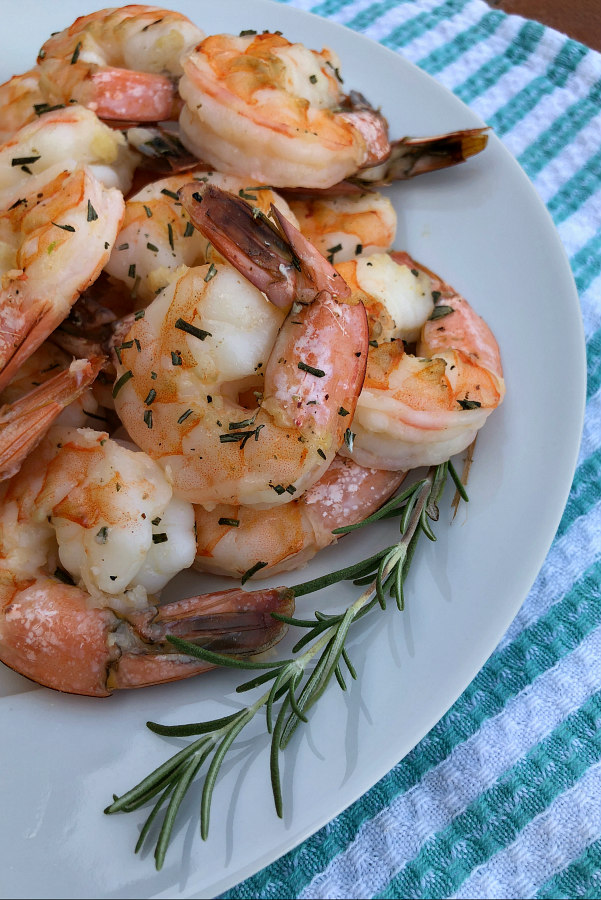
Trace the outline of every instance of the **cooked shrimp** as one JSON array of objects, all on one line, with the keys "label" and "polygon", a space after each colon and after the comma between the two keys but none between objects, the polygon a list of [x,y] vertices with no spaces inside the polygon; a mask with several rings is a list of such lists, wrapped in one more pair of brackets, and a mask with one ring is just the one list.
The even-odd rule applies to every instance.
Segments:
[{"label": "cooked shrimp", "polygon": [[397,219],[395,210],[389,199],[379,192],[372,191],[363,194],[334,197],[302,197],[289,199],[290,208],[298,220],[300,230],[330,262],[336,263],[352,259],[356,256],[384,252],[392,246],[396,233]]},{"label": "cooked shrimp", "polygon": [[[346,281],[367,306],[372,338],[365,381],[351,427],[355,438],[340,450],[361,465],[393,470],[440,463],[470,444],[490,413],[501,403],[505,392],[499,349],[492,332],[467,302],[437,276],[404,253],[394,253],[340,264],[339,269]],[[416,356],[405,349],[404,341],[417,341]]]},{"label": "cooked shrimp", "polygon": [[169,632],[211,647],[243,653],[258,652],[273,643],[285,630],[269,616],[271,611],[291,612],[291,592],[284,589],[248,594],[238,590],[191,598],[158,606],[153,597],[176,572],[191,565],[195,550],[193,509],[187,502],[172,497],[172,490],[159,467],[144,454],[127,449],[103,433],[54,427],[14,479],[0,486],[0,660],[26,676],[57,690],[106,697],[114,688],[137,687],[186,677],[210,668],[206,664],[176,653],[165,637]]},{"label": "cooked shrimp", "polygon": [[391,496],[403,480],[405,473],[362,468],[351,460],[336,456],[325,474],[296,501],[268,510],[261,510],[235,505],[219,505],[209,512],[201,507],[196,507],[197,554],[194,565],[197,570],[238,577],[250,573],[249,578],[260,579],[279,572],[293,570],[305,564],[319,551],[338,540],[332,529],[357,523],[373,513]]},{"label": "cooked shrimp", "polygon": [[[90,413],[96,417],[97,404],[88,391],[98,372],[102,363],[101,359],[73,361],[70,366],[0,407],[0,481],[10,478],[18,471],[24,460],[42,439],[51,425],[62,420],[62,424],[81,426],[89,424]],[[80,405],[76,402],[84,396],[86,400]],[[11,383],[13,390],[17,387]]]},{"label": "cooked shrimp", "polygon": [[63,109],[58,109],[41,116],[15,133],[12,138],[0,147],[0,209],[4,209],[18,199],[31,192],[36,177],[74,170],[77,166],[88,166],[98,180],[108,187],[118,187],[123,193],[129,189],[138,157],[129,147],[123,135],[102,123],[91,111],[79,106]]},{"label": "cooked shrimp", "polygon": [[177,268],[182,265],[190,267],[222,260],[215,252],[210,252],[210,243],[192,224],[189,216],[178,197],[178,190],[195,178],[201,184],[209,183],[242,197],[256,209],[268,214],[272,203],[295,224],[296,220],[285,201],[269,188],[257,189],[239,177],[198,170],[171,176],[149,184],[127,201],[123,223],[105,271],[135,290],[137,305],[146,305],[167,284]]},{"label": "cooked shrimp", "polygon": [[107,8],[79,18],[69,27],[49,38],[41,48],[38,58],[41,75],[41,89],[50,103],[70,103],[73,99],[93,110],[102,118],[146,122],[160,121],[172,117],[176,91],[174,79],[182,74],[180,57],[190,51],[204,36],[203,32],[182,14],[152,6],[134,4],[118,8]]},{"label": "cooked shrimp", "polygon": [[[343,440],[347,413],[352,416],[363,378],[368,337],[363,306],[339,302],[340,293],[348,292],[340,277],[315,250],[312,259],[288,245],[266,220],[254,217],[248,204],[211,186],[204,188],[203,203],[197,203],[199,185],[191,184],[179,193],[197,225],[201,208],[215,230],[222,229],[217,210],[240,242],[236,264],[243,268],[241,257],[246,251],[250,278],[279,279],[274,291],[282,302],[282,284],[288,284],[288,306],[306,290],[314,301],[295,305],[280,327],[285,314],[267,301],[264,295],[226,263],[190,269],[171,282],[136,321],[120,351],[122,363],[115,388],[117,412],[133,440],[164,467],[177,494],[200,504],[233,503],[266,508],[292,500],[295,493],[302,493],[323,475]],[[271,271],[254,254],[255,246],[273,258]],[[298,291],[290,279],[292,271],[307,281]],[[306,273],[297,271],[299,257]]]},{"label": "cooked shrimp", "polygon": [[338,58],[331,50],[313,51],[298,43],[291,43],[279,34],[252,34],[247,36],[217,35],[208,37],[183,59],[184,74],[178,87],[185,104],[180,116],[181,137],[187,148],[220,171],[244,176],[276,187],[295,186],[322,188],[335,184],[363,167],[382,161],[389,153],[387,126],[383,117],[356,95],[346,99],[341,90]]},{"label": "cooked shrimp", "polygon": [[16,75],[0,86],[0,143],[7,142],[22,126],[36,119],[36,113],[47,107],[39,85],[39,69],[35,67],[20,75]]},{"label": "cooked shrimp", "polygon": [[123,215],[123,198],[118,190],[105,188],[87,168],[81,168],[72,173],[64,172],[44,182],[42,175],[32,178],[33,193],[25,193],[6,211],[0,215],[0,269],[2,273],[2,287],[0,293],[0,391],[8,384],[24,361],[62,321],[82,290],[94,281],[107,261]]}]

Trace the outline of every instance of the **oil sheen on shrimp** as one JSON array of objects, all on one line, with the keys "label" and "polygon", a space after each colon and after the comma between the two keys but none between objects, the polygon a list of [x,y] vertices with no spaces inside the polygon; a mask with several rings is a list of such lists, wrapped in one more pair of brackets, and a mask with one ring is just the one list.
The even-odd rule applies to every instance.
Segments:
[{"label": "oil sheen on shrimp", "polygon": [[397,216],[391,201],[377,190],[348,196],[318,196],[290,197],[289,204],[299,223],[300,230],[329,261],[335,263],[346,261],[356,257],[386,251],[391,248],[396,234]]},{"label": "oil sheen on shrimp", "polygon": [[[177,494],[200,504],[233,503],[267,508],[290,501],[320,479],[340,447],[363,380],[367,341],[366,314],[361,304],[340,302],[334,284],[348,292],[340,277],[314,248],[304,286],[311,299],[294,305],[287,316],[266,299],[263,293],[226,263],[190,269],[166,287],[134,324],[123,345],[115,390],[117,411],[133,440],[164,466]],[[283,285],[288,287],[288,307],[301,293],[289,279],[304,259],[298,245],[293,251],[266,220],[255,219],[247,203],[207,185],[202,203],[195,199],[197,185],[193,184],[179,192],[196,225],[206,215],[213,230],[222,231],[218,211],[239,242],[231,253],[239,269],[247,268],[255,284],[263,281],[269,297],[273,276],[278,302],[284,302]],[[271,254],[271,269],[255,253],[256,246]],[[288,223],[288,230],[302,240],[302,236]]]},{"label": "oil sheen on shrimp", "polygon": [[64,171],[72,171],[79,166],[87,166],[106,187],[116,187],[126,193],[130,188],[135,167],[139,158],[138,154],[131,150],[122,134],[103,124],[94,113],[79,105],[44,113],[19,130],[5,143],[0,146],[0,208],[4,209],[26,193],[30,193],[34,178],[47,172],[56,175]]},{"label": "oil sheen on shrimp", "polygon": [[174,271],[181,266],[191,267],[222,260],[209,241],[193,226],[189,215],[178,196],[178,190],[195,179],[201,184],[213,184],[246,200],[253,208],[267,214],[273,204],[296,225],[296,220],[287,203],[271,189],[263,187],[258,189],[242,178],[203,170],[194,171],[173,175],[147,185],[126,201],[124,220],[105,271],[134,290],[138,305],[147,305],[170,280]]},{"label": "oil sheen on shrimp", "polygon": [[373,513],[391,496],[401,483],[405,473],[363,468],[347,458],[336,456],[325,474],[296,501],[268,510],[260,510],[236,505],[219,505],[209,512],[201,507],[196,507],[197,551],[194,567],[199,570],[235,577],[251,573],[248,579],[260,579],[280,572],[293,570],[305,564],[322,549],[336,542],[337,536],[332,533],[333,529],[358,523]]},{"label": "oil sheen on shrimp", "polygon": [[121,222],[124,208],[123,198],[119,190],[105,188],[87,168],[81,168],[71,173],[64,171],[47,181],[48,173],[31,177],[28,187],[31,192],[25,193],[7,210],[0,215],[0,265],[2,272],[2,287],[0,291],[0,391],[13,378],[20,366],[62,321],[81,292],[96,279],[107,260]]},{"label": "oil sheen on shrimp", "polygon": [[360,110],[347,103],[341,89],[338,58],[328,48],[316,53],[299,43],[290,43],[281,35],[264,33],[237,36],[221,34],[208,37],[183,60],[184,73],[179,88],[185,104],[180,116],[182,139],[188,148],[220,171],[247,176],[275,187],[296,186],[323,188],[335,184],[365,165],[373,165],[389,154],[386,122],[366,104]]},{"label": "oil sheen on shrimp", "polygon": [[171,118],[176,91],[173,79],[181,75],[180,58],[191,50],[204,36],[203,32],[182,14],[153,6],[133,4],[119,8],[107,8],[79,18],[70,26],[50,37],[41,48],[38,59],[41,76],[40,86],[46,100],[52,103],[70,103],[73,99],[95,111],[102,118],[140,122],[152,122]]},{"label": "oil sheen on shrimp", "polygon": [[[371,337],[366,377],[352,425],[354,436],[352,447],[344,446],[340,452],[351,457],[361,465],[393,470],[440,463],[467,447],[490,414],[503,400],[505,389],[498,345],[488,326],[456,291],[406,253],[396,252],[340,264],[339,269],[347,282],[366,305]],[[415,355],[407,350],[404,342],[416,343]]]},{"label": "oil sheen on shrimp", "polygon": [[6,142],[24,125],[35,120],[37,113],[47,106],[39,86],[39,69],[35,67],[21,75],[16,75],[0,86],[0,143]]},{"label": "oil sheen on shrimp", "polygon": [[114,688],[135,687],[182,678],[206,670],[207,664],[175,652],[166,639],[168,632],[212,647],[246,653],[264,649],[284,632],[270,616],[270,611],[291,612],[292,594],[284,589],[248,594],[238,589],[157,605],[153,597],[175,573],[190,565],[195,553],[194,517],[191,505],[175,497],[160,468],[143,453],[128,449],[99,432],[54,427],[15,478],[0,487],[0,660],[27,677],[57,690],[106,697]]}]

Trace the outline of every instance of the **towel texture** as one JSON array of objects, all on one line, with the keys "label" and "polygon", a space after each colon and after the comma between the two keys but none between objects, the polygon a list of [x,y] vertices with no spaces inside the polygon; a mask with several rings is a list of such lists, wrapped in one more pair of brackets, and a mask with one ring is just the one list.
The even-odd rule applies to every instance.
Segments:
[{"label": "towel texture", "polygon": [[473,897],[550,898],[601,897],[601,55],[561,34],[532,21],[505,14],[478,0],[288,0],[288,4],[330,18],[374,39],[411,60],[450,89],[490,124],[524,169],[549,210],[568,253],[581,301],[588,355],[588,385],[586,419],[579,460],[570,496],[551,550],[524,605],[491,658],[456,703],[421,743],[369,792],[328,825],[290,853],[225,895],[229,898]]}]

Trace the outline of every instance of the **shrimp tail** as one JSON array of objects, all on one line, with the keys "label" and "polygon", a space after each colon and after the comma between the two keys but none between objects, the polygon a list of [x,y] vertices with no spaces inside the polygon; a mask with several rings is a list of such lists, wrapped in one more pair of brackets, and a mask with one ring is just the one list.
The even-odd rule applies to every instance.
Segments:
[{"label": "shrimp tail", "polygon": [[488,141],[488,127],[457,131],[425,138],[405,137],[392,143],[389,158],[382,164],[362,169],[355,180],[359,183],[365,183],[371,186],[384,186],[396,181],[409,179],[419,175],[460,164],[484,150]]},{"label": "shrimp tail", "polygon": [[14,402],[0,407],[0,481],[10,478],[18,471],[23,461],[41,440],[52,423],[64,408],[80,396],[89,385],[94,381],[104,362],[102,358],[73,360],[70,367]]},{"label": "shrimp tail", "polygon": [[375,109],[361,93],[356,91],[352,91],[344,99],[340,116],[348,121],[354,126],[364,139],[367,153],[366,159],[363,167],[379,166],[389,158],[391,153],[391,143],[388,136],[388,122],[379,110]]},{"label": "shrimp tail", "polygon": [[180,189],[179,196],[195,227],[256,287],[263,291],[271,302],[282,308],[289,307],[293,301],[310,304],[321,291],[325,291],[342,300],[350,295],[350,290],[331,264],[272,206],[271,211],[283,231],[283,235],[265,216],[242,199],[212,185],[200,186],[193,182]]},{"label": "shrimp tail", "polygon": [[128,616],[128,620],[140,641],[140,646],[123,652],[118,660],[112,663],[108,678],[108,689],[144,686],[183,678],[213,668],[213,664],[174,651],[167,638],[170,634],[212,651],[240,656],[254,655],[265,651],[281,640],[287,630],[287,626],[273,617],[272,612],[290,616],[294,610],[294,595],[292,589],[281,587],[247,592],[237,588],[189,598],[161,605],[155,610]]}]

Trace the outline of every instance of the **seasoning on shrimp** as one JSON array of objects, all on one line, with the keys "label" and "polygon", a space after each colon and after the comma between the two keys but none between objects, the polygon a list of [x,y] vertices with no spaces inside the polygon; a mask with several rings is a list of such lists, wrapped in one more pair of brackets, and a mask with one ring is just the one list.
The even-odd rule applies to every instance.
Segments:
[{"label": "seasoning on shrimp", "polygon": [[18,474],[0,486],[0,660],[25,676],[57,690],[100,697],[108,696],[114,689],[138,687],[189,677],[212,667],[180,653],[165,639],[171,633],[201,644],[248,655],[266,650],[287,630],[271,616],[272,611],[290,615],[293,608],[292,592],[283,588],[251,592],[234,589],[157,605],[154,597],[175,573],[189,566],[195,554],[194,516],[190,504],[176,498],[159,467],[145,454],[124,447],[101,432],[53,427],[39,446],[35,460],[30,456]]},{"label": "seasoning on shrimp", "polygon": [[255,35],[214,35],[205,39],[183,61],[184,74],[180,82],[180,93],[185,102],[180,117],[181,139],[190,150],[222,172],[241,174],[276,187],[295,186],[323,188],[336,184],[362,167],[382,161],[389,153],[387,125],[383,117],[358,94],[344,96],[336,73],[340,62],[332,51],[325,49],[318,53],[298,43],[291,43],[279,34],[264,33]]},{"label": "seasoning on shrimp", "polygon": [[[292,319],[265,298],[264,294],[224,262],[207,282],[208,265],[188,270],[168,285],[146,309],[144,319],[135,324],[128,338],[139,337],[143,353],[124,350],[119,374],[130,369],[134,373],[115,398],[117,412],[133,439],[166,469],[178,495],[209,506],[221,502],[268,506],[291,501],[293,490],[304,491],[322,475],[343,440],[344,421],[337,413],[341,405],[352,413],[363,380],[367,339],[365,314],[361,304],[340,302],[348,288],[323,257],[307,245],[291,247],[266,221],[253,220],[250,208],[243,200],[206,185],[205,211],[219,206],[239,243],[232,253],[241,269],[246,258],[252,279],[278,280],[275,290],[280,303],[288,290],[288,310],[299,293],[306,299]],[[153,403],[153,435],[141,426],[143,401],[150,388],[149,370],[158,371],[157,398]],[[261,261],[248,255],[249,242],[272,254],[269,272],[260,270]],[[172,365],[174,331],[183,332],[182,365]],[[182,202],[197,221],[193,183],[180,193]],[[250,419],[255,427],[225,432],[221,422],[238,423]],[[301,272],[290,263],[299,280],[297,288],[286,268],[292,254],[301,262]],[[190,408],[194,412],[176,429],[173,424]],[[287,261],[275,250],[277,244],[286,249]],[[253,391],[262,396],[258,407]],[[297,231],[295,240],[304,241]]]}]

